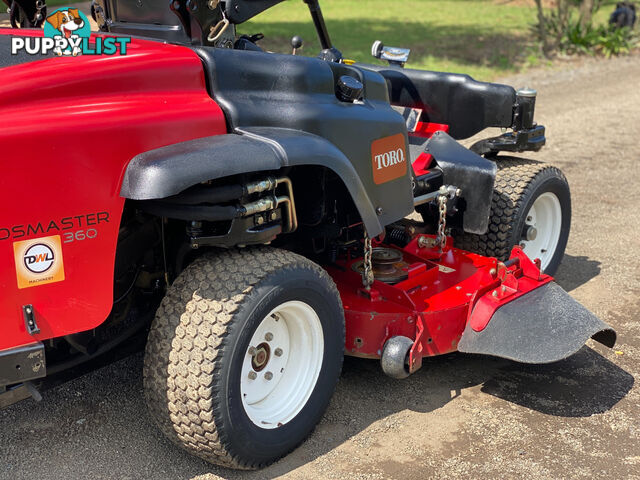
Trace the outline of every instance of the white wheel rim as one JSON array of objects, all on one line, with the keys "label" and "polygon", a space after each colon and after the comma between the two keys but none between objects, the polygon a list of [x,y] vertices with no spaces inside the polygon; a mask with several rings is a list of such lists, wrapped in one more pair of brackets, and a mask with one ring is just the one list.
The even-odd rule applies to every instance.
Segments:
[{"label": "white wheel rim", "polygon": [[[541,267],[543,271],[548,267],[555,253],[560,236],[562,224],[562,210],[558,197],[553,193],[549,192],[545,192],[536,199],[528,213],[525,222],[525,226],[521,243],[524,252],[529,258],[534,259],[539,258],[541,262]],[[530,240],[526,238],[527,232],[531,228],[535,229],[536,233],[535,238]]]},{"label": "white wheel rim", "polygon": [[324,351],[324,340],[322,326],[315,310],[306,303],[299,301],[290,301],[280,305],[271,311],[260,323],[253,335],[243,361],[240,386],[243,406],[250,420],[256,425],[265,429],[277,428],[292,420],[306,405],[316,384],[321,370]]}]

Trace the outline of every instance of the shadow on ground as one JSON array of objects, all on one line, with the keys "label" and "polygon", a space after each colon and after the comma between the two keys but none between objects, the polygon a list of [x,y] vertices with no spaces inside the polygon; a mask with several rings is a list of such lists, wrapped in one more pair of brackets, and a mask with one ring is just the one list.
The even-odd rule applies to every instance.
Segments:
[{"label": "shadow on ground", "polygon": [[569,292],[577,288],[586,283],[593,278],[600,274],[601,268],[601,262],[590,259],[585,256],[573,256],[566,253],[555,277],[556,282],[564,289]]},{"label": "shadow on ground", "polygon": [[[48,469],[69,470],[69,476],[76,478],[102,471],[100,478],[188,478],[209,473],[229,478],[273,478],[297,468],[334,449],[375,422],[397,412],[405,410],[427,413],[442,407],[471,386],[482,385],[482,392],[548,415],[572,417],[583,417],[607,411],[623,398],[633,385],[633,377],[586,346],[569,360],[546,366],[530,366],[488,357],[454,354],[428,359],[420,371],[401,382],[383,376],[377,361],[346,358],[342,376],[332,403],[322,422],[305,444],[280,462],[260,472],[237,472],[209,465],[177,449],[158,432],[147,413],[142,394],[142,355],[138,354],[45,392],[42,404],[27,401],[0,412],[0,425],[4,439],[0,448],[4,471],[0,477],[12,479],[46,477]],[[55,445],[57,458],[25,458],[21,452],[39,447],[44,451]]]}]

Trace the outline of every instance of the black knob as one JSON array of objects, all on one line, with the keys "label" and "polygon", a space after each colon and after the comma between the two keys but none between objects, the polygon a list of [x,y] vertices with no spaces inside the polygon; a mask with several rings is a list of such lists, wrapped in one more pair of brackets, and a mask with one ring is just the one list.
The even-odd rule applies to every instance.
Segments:
[{"label": "black knob", "polygon": [[363,84],[358,80],[350,76],[344,76],[340,77],[337,84],[337,89],[336,94],[339,99],[346,102],[352,102],[361,98],[363,90]]},{"label": "black knob", "polygon": [[291,45],[294,50],[296,50],[302,48],[303,44],[303,40],[300,36],[296,35],[291,38]]}]

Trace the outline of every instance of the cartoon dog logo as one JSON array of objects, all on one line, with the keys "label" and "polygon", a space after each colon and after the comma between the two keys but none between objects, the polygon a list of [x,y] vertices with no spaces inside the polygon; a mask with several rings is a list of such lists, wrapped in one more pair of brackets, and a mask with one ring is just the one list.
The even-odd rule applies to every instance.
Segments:
[{"label": "cartoon dog logo", "polygon": [[[69,39],[73,36],[77,36],[80,30],[84,28],[85,24],[85,16],[76,8],[62,8],[64,9],[59,9],[47,17],[47,22],[55,31],[54,35],[64,37],[65,39]],[[73,47],[70,52],[67,51],[63,52],[61,48],[54,49],[54,52],[59,55],[66,54],[78,55],[82,50],[78,47]]]}]

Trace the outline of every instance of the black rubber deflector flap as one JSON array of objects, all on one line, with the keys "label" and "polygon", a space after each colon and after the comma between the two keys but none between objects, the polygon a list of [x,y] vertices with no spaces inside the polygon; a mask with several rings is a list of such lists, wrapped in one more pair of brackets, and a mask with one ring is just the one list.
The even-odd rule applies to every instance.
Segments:
[{"label": "black rubber deflector flap", "polygon": [[574,299],[558,285],[552,282],[541,287],[505,305],[497,310],[484,330],[477,332],[467,325],[457,349],[462,352],[491,355],[525,363],[539,364],[555,362],[566,358],[577,352],[590,337],[609,347],[613,347],[616,340],[615,331]]},{"label": "black rubber deflector flap", "polygon": [[466,202],[466,208],[463,219],[463,227],[465,232],[477,234],[485,234],[488,228],[494,184],[497,168],[495,163],[480,156],[464,147],[447,134],[440,131],[434,134],[425,145],[425,151],[433,156],[443,173],[443,180],[446,185],[453,185],[461,189],[463,198]]}]

